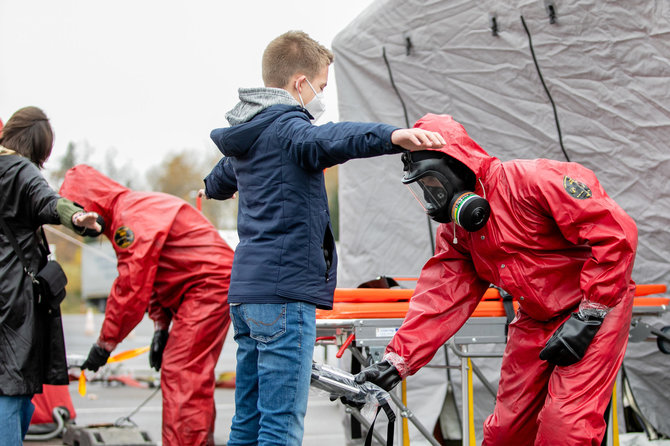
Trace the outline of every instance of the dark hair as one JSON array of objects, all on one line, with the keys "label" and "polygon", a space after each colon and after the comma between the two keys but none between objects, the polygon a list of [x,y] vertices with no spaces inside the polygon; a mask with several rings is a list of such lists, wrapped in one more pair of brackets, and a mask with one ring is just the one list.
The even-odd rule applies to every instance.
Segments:
[{"label": "dark hair", "polygon": [[29,159],[41,169],[43,165],[49,157],[51,153],[53,144],[53,132],[48,119],[44,112],[38,108],[33,106],[29,106],[20,109],[13,114],[7,122],[2,130],[2,134],[0,138],[0,144],[7,148],[12,150]]},{"label": "dark hair", "polygon": [[312,78],[321,70],[332,63],[334,57],[332,52],[301,31],[289,31],[274,39],[265,49],[262,60],[262,78],[266,87],[285,88],[294,74],[299,73]]}]

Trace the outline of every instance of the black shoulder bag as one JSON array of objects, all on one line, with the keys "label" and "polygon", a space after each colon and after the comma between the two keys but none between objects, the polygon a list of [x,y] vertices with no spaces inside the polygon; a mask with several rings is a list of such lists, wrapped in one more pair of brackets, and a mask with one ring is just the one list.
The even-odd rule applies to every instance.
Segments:
[{"label": "black shoulder bag", "polygon": [[[53,310],[57,310],[66,295],[65,287],[67,283],[67,278],[62,268],[58,262],[54,260],[48,260],[45,266],[36,274],[32,272],[22,250],[13,234],[4,219],[0,215],[0,224],[24,267],[24,271],[31,279],[38,296],[37,303],[43,303]],[[48,244],[43,230],[40,226],[41,236],[48,253],[49,253]]]}]

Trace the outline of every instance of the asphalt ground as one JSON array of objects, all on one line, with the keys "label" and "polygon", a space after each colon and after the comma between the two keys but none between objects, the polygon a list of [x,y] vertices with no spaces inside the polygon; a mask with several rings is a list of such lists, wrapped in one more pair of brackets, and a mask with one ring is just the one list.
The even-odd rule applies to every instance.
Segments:
[{"label": "asphalt ground", "polygon": [[[158,382],[158,373],[149,368],[147,353],[114,365],[108,365],[105,371],[99,373],[108,377],[129,377],[146,387],[138,387],[114,381],[94,381],[88,383],[86,396],[79,395],[77,381],[69,383],[69,391],[76,413],[75,426],[87,426],[101,424],[111,424],[130,415],[130,420],[137,425],[138,429],[147,433],[155,444],[161,445],[161,393],[148,386]],[[327,446],[341,446],[346,444],[338,402],[331,402],[326,395],[311,391],[305,425],[304,445]],[[95,314],[92,319],[84,315],[63,315],[68,360],[72,363],[83,360],[97,337],[103,318],[102,314]],[[227,440],[234,411],[234,388],[217,388],[215,394],[216,411],[215,440],[217,445],[224,445]],[[119,347],[112,354],[149,345],[153,332],[152,322],[145,318]],[[216,368],[217,375],[235,370],[235,344],[230,331]],[[26,441],[25,445],[63,445],[61,438],[47,441]],[[323,347],[317,347],[315,354],[317,360],[323,360]],[[71,374],[79,375],[79,368],[71,368]]]}]

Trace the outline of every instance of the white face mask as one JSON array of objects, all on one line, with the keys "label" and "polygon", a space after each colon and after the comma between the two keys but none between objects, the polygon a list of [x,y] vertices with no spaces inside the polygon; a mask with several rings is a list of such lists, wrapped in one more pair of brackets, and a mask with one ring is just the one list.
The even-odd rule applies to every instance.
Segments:
[{"label": "white face mask", "polygon": [[[301,103],[302,106],[314,117],[313,122],[316,122],[322,116],[325,111],[325,107],[324,96],[323,92],[317,93],[309,81],[310,80],[305,79],[312,90],[314,92],[315,96],[308,104],[304,104],[301,96],[299,92],[298,92]],[[296,90],[298,86],[296,83]]]}]

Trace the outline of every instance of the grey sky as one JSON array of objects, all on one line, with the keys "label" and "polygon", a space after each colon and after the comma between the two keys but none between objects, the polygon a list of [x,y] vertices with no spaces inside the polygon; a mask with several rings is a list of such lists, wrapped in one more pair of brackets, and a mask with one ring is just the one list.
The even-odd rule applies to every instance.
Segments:
[{"label": "grey sky", "polygon": [[[271,39],[288,30],[301,29],[329,48],[333,37],[370,4],[373,0],[291,0],[195,1],[123,0],[112,2],[93,0],[0,0],[0,119],[6,122],[13,112],[26,105],[36,105],[46,110],[56,134],[54,150],[48,166],[56,166],[69,141],[81,144],[86,141],[95,151],[89,162],[101,163],[106,150],[116,148],[121,166],[129,161],[140,173],[158,164],[165,154],[188,148],[203,152],[215,149],[209,140],[210,129],[226,125],[223,114],[235,104],[238,87],[261,86],[260,61],[263,49]],[[331,67],[326,97],[328,111],[320,123],[338,119],[334,71]]]}]

